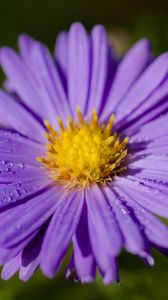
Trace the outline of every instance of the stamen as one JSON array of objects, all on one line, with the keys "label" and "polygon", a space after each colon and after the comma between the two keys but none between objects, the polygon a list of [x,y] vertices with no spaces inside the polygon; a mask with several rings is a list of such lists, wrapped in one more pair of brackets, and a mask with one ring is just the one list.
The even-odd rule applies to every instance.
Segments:
[{"label": "stamen", "polygon": [[48,140],[51,144],[53,144],[55,143],[55,139],[53,139],[48,133],[45,133],[46,140],[47,138]]},{"label": "stamen", "polygon": [[46,144],[46,149],[50,152],[54,154],[56,153],[56,151],[53,145],[49,144]]},{"label": "stamen", "polygon": [[71,117],[69,115],[68,120],[69,126],[72,131],[75,129],[74,123]]},{"label": "stamen", "polygon": [[64,131],[65,129],[62,121],[60,117],[58,117],[57,120],[61,130]]},{"label": "stamen", "polygon": [[97,126],[98,124],[98,117],[96,109],[97,108],[93,109],[92,114],[92,124]]},{"label": "stamen", "polygon": [[109,120],[106,127],[105,126],[104,132],[104,134],[107,138],[111,133],[114,122],[114,115],[112,115]]},{"label": "stamen", "polygon": [[114,143],[116,137],[114,135],[112,136],[111,136],[106,139],[106,143],[109,145],[112,145],[110,144]]},{"label": "stamen", "polygon": [[37,160],[45,165],[50,165],[50,161],[42,157],[37,157]]},{"label": "stamen", "polygon": [[76,111],[77,112],[78,124],[79,128],[83,123],[83,117],[79,106],[77,106]]},{"label": "stamen", "polygon": [[56,137],[58,134],[57,133],[53,128],[50,123],[46,120],[44,120],[44,125],[45,125],[47,129],[53,137]]},{"label": "stamen", "polygon": [[38,157],[37,160],[50,171],[49,173],[51,177],[55,178],[56,182],[64,186],[68,189],[79,188],[85,188],[93,184],[105,184],[112,180],[115,175],[125,170],[126,166],[124,165],[124,161],[127,154],[126,146],[128,142],[128,137],[124,138],[121,143],[119,137],[116,132],[112,133],[114,121],[114,115],[111,116],[106,126],[103,124],[99,124],[98,116],[95,108],[92,112],[91,121],[85,121],[83,117],[79,105],[76,110],[77,114],[77,123],[74,123],[73,119],[69,116],[66,128],[60,118],[58,118],[58,122],[60,127],[60,132],[56,131],[47,120],[43,121],[48,131],[45,135],[48,141],[46,145],[46,157]]}]

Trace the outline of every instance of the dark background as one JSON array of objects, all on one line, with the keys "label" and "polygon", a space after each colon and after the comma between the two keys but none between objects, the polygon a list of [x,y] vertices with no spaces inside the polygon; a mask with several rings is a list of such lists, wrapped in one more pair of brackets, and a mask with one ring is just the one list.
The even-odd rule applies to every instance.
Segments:
[{"label": "dark background", "polygon": [[[0,46],[7,45],[17,48],[17,36],[24,31],[30,34],[34,37],[47,43],[51,50],[53,49],[56,36],[59,31],[67,29],[72,22],[81,20],[89,31],[95,23],[101,23],[105,25],[117,51],[118,54],[122,54],[132,43],[142,37],[147,37],[151,39],[155,55],[168,50],[168,1],[146,0],[77,0],[21,0],[0,0]],[[157,253],[153,253],[156,260],[156,265],[152,268],[146,267],[138,258],[122,252],[119,260],[121,280],[121,286],[116,285],[104,286],[98,277],[93,285],[85,285],[83,286],[79,283],[74,283],[73,278],[69,279],[68,281],[64,279],[65,266],[63,266],[56,278],[51,280],[46,278],[39,272],[27,283],[20,282],[17,276],[7,282],[0,281],[0,300],[21,300],[36,299],[55,300],[53,299],[96,300],[110,299],[119,300],[164,300],[168,299],[168,260]]]},{"label": "dark background", "polygon": [[149,37],[152,41],[154,45],[155,52],[163,51],[167,49],[168,41],[168,1],[159,0],[75,0],[0,0],[0,44],[16,45],[16,40],[18,35],[23,32],[26,32],[32,35],[36,38],[42,40],[52,47],[57,33],[61,30],[67,29],[72,22],[77,21],[82,21],[89,30],[92,26],[97,23],[101,23],[114,30],[128,32],[133,40],[135,40],[143,36]]}]

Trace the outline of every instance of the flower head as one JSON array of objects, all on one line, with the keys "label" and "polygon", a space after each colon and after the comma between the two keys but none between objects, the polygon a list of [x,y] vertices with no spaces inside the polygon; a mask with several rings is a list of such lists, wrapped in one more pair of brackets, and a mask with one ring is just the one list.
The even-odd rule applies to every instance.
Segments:
[{"label": "flower head", "polygon": [[151,253],[151,246],[167,254],[168,244],[168,229],[155,215],[168,218],[168,148],[167,144],[168,108],[168,54],[166,53],[157,58],[152,55],[149,42],[144,39],[135,44],[120,61],[115,58],[103,27],[96,25],[89,36],[81,24],[74,23],[68,32],[61,33],[57,38],[54,56],[52,57],[45,45],[25,35],[20,36],[19,41],[20,55],[5,46],[0,51],[0,62],[7,78],[4,84],[4,89],[0,91],[0,170],[0,262],[3,266],[2,278],[7,279],[19,270],[19,277],[26,282],[39,267],[48,278],[55,276],[71,242],[73,243],[72,257],[66,273],[67,278],[74,269],[77,277],[83,282],[91,282],[95,279],[96,267],[106,284],[118,281],[118,270],[117,259],[122,248],[138,256],[151,266],[154,262]]}]

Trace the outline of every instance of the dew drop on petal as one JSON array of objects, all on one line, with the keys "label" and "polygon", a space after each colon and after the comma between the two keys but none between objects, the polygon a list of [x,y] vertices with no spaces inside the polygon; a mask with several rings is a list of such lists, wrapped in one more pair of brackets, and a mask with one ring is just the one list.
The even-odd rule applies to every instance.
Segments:
[{"label": "dew drop on petal", "polygon": [[8,161],[10,162],[7,162],[6,166],[10,168],[14,166],[14,163],[12,161]]},{"label": "dew drop on petal", "polygon": [[21,169],[25,168],[24,167],[24,164],[22,163],[17,163],[17,165],[16,166]]}]

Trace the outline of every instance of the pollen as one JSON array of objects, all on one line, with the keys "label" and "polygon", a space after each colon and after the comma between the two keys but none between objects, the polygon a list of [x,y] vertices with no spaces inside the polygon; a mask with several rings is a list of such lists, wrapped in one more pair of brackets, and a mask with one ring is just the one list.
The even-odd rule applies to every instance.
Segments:
[{"label": "pollen", "polygon": [[91,120],[85,120],[81,112],[79,107],[77,107],[77,117],[75,122],[70,116],[68,119],[67,126],[65,126],[60,118],[57,119],[60,128],[57,132],[48,121],[44,121],[48,133],[45,135],[48,141],[46,144],[46,156],[37,158],[49,171],[50,176],[54,178],[58,184],[61,184],[69,189],[90,187],[93,184],[105,184],[113,179],[114,176],[123,171],[126,167],[124,163],[127,153],[126,146],[128,142],[128,136],[121,141],[117,133],[113,132],[114,116],[112,115],[106,124],[100,124],[99,122],[97,113],[95,109],[92,111]]}]

